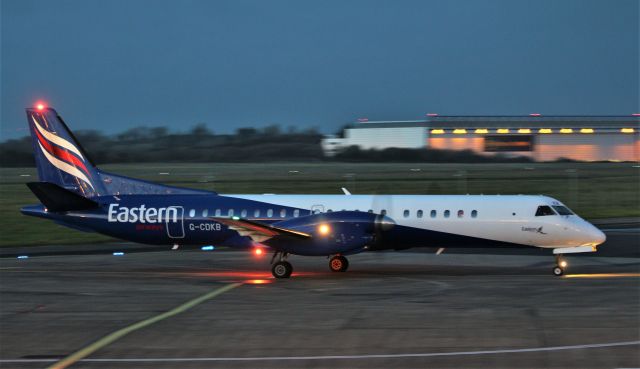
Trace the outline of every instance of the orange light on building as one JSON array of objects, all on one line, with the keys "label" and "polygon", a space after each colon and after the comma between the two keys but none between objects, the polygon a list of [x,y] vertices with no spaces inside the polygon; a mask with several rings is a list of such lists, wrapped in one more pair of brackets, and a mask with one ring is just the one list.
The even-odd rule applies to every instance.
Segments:
[{"label": "orange light on building", "polygon": [[455,134],[466,134],[467,132],[467,130],[465,129],[456,129],[452,132]]},{"label": "orange light on building", "polygon": [[476,129],[475,132],[477,134],[486,134],[488,133],[488,129]]},{"label": "orange light on building", "polygon": [[580,133],[590,134],[595,132],[594,131],[592,128],[583,128],[580,131]]},{"label": "orange light on building", "polygon": [[545,134],[549,134],[553,133],[551,129],[543,128],[541,129],[539,129],[538,133]]},{"label": "orange light on building", "polygon": [[431,129],[431,134],[443,134],[445,133],[443,129],[433,129],[432,131]]},{"label": "orange light on building", "polygon": [[499,129],[498,128],[497,133],[501,134],[505,134],[510,133],[510,130],[508,129],[502,128],[504,129]]},{"label": "orange light on building", "polygon": [[518,130],[518,133],[525,134],[529,134],[531,133],[531,129],[526,128],[522,128]]},{"label": "orange light on building", "polygon": [[621,131],[621,133],[633,133],[636,131],[632,128],[622,128]]},{"label": "orange light on building", "polygon": [[573,130],[570,128],[562,128],[561,130],[560,128],[560,133],[565,134],[573,133]]}]

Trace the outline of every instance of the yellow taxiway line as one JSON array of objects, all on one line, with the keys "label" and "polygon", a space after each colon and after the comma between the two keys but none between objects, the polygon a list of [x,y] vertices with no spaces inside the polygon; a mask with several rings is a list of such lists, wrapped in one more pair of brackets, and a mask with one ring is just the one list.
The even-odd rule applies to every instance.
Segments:
[{"label": "yellow taxiway line", "polygon": [[116,331],[98,340],[48,367],[48,369],[62,369],[70,366],[95,352],[100,349],[135,331],[186,311],[204,302],[242,285],[244,283],[231,283],[182,304],[166,312],[138,322]]}]

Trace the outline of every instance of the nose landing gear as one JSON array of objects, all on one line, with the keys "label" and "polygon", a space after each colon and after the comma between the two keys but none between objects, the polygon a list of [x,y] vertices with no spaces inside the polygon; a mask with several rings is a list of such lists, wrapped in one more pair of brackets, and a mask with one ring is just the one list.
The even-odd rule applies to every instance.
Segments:
[{"label": "nose landing gear", "polygon": [[556,264],[553,269],[552,271],[555,276],[561,276],[563,275],[568,264],[564,259],[561,254],[556,254]]}]

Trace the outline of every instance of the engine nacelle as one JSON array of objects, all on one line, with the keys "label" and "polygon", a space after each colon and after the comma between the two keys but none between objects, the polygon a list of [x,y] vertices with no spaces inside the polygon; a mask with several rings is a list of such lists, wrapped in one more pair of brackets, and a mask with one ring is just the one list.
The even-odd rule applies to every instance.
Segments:
[{"label": "engine nacelle", "polygon": [[329,213],[317,214],[291,219],[273,224],[273,226],[312,235],[309,239],[296,238],[288,236],[277,236],[263,243],[274,247],[285,252],[301,255],[316,256],[359,252],[366,246],[371,244],[379,233],[390,229],[396,224],[393,220],[385,216],[366,212],[354,211],[340,211]]}]

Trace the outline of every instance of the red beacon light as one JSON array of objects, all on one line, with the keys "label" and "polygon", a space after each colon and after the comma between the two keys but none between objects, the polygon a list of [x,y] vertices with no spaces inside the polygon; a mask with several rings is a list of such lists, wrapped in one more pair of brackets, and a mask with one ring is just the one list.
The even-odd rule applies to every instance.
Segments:
[{"label": "red beacon light", "polygon": [[539,113],[530,113],[529,115],[533,117],[539,117],[542,115]]},{"label": "red beacon light", "polygon": [[39,111],[43,111],[45,108],[45,104],[41,102],[38,102],[36,105],[36,109]]},{"label": "red beacon light", "polygon": [[430,117],[434,117],[438,116],[438,113],[427,113],[426,116]]}]

